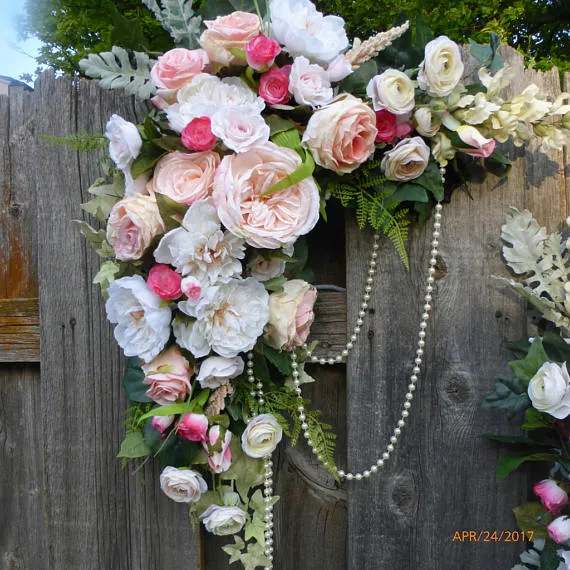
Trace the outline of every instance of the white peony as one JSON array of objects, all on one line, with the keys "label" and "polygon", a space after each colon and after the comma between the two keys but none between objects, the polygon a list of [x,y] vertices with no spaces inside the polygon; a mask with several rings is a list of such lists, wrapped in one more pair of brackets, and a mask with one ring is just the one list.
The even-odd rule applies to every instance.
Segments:
[{"label": "white peony", "polygon": [[109,155],[121,171],[129,168],[135,158],[139,155],[142,145],[142,139],[136,126],[132,123],[125,120],[117,114],[113,114],[106,125],[105,137],[109,139]]},{"label": "white peony", "polygon": [[235,276],[240,274],[242,269],[240,259],[244,258],[244,241],[227,231],[222,231],[220,222],[211,198],[194,202],[184,216],[181,227],[173,229],[164,235],[154,253],[156,261],[174,266],[178,272],[184,275],[190,275],[201,282],[215,283],[219,281],[224,282]]},{"label": "white peony", "polygon": [[213,356],[205,359],[201,364],[196,380],[198,380],[203,388],[207,388],[214,389],[228,383],[232,379],[240,375],[244,369],[244,362],[242,358],[238,356],[231,358],[226,358],[217,356]]},{"label": "white peony", "polygon": [[223,536],[237,533],[242,529],[246,521],[246,514],[241,508],[234,506],[226,506],[212,505],[204,511],[200,517],[207,531],[216,535]]},{"label": "white peony", "polygon": [[211,121],[211,129],[214,135],[222,140],[227,147],[237,153],[246,152],[252,147],[259,144],[263,144],[269,141],[270,131],[269,126],[257,110],[248,108],[228,106],[222,108],[213,115]]},{"label": "white peony", "polygon": [[319,107],[327,104],[331,102],[333,98],[333,90],[331,86],[328,73],[320,66],[316,64],[311,64],[307,58],[300,56],[295,58],[289,77],[289,90],[293,95],[297,103],[301,105],[308,105],[312,107]]},{"label": "white peony", "polygon": [[461,58],[461,53],[458,45],[446,36],[441,36],[427,43],[425,48],[424,59],[421,64],[418,76],[418,83],[421,89],[434,96],[446,96],[450,94],[460,81],[464,70],[464,65]]},{"label": "white peony", "polygon": [[549,414],[558,419],[565,419],[570,413],[570,377],[565,363],[560,366],[552,362],[545,362],[530,381],[528,388],[528,394],[532,402],[533,407],[538,410]]},{"label": "white peony", "polygon": [[169,340],[170,334],[171,309],[167,306],[163,306],[161,297],[149,289],[144,279],[139,275],[127,277],[123,277],[112,282],[108,289],[109,298],[106,303],[106,309],[108,320],[117,325],[114,330],[114,337],[126,356],[138,356],[148,363],[159,354]]},{"label": "white peony", "polygon": [[238,77],[230,77],[221,79],[213,75],[201,73],[197,75],[177,92],[177,103],[168,107],[166,113],[171,128],[180,133],[193,118],[205,116],[211,117],[223,107],[231,106],[243,108],[247,108],[252,112],[260,113],[265,107],[265,102],[259,97]]},{"label": "white peony", "polygon": [[285,50],[293,57],[303,55],[313,61],[323,64],[329,63],[342,51],[348,46],[348,39],[344,28],[345,22],[341,17],[331,15],[323,16],[309,0],[271,0],[270,4],[271,24],[271,31],[274,38],[281,44],[285,46]]},{"label": "white peony", "polygon": [[160,476],[160,486],[162,491],[171,499],[177,502],[190,503],[194,503],[199,501],[202,494],[208,490],[207,484],[200,474],[192,470],[186,469],[180,469],[170,466],[165,467]]},{"label": "white peony", "polygon": [[250,420],[242,436],[241,440],[243,451],[249,456],[255,458],[261,458],[272,453],[282,439],[282,429],[280,425],[272,414],[261,414]]},{"label": "white peony", "polygon": [[184,330],[180,329],[180,337],[184,336],[185,347],[197,358],[205,356],[212,350],[221,356],[231,358],[242,352],[252,349],[269,319],[269,310],[268,306],[269,296],[263,285],[251,277],[244,280],[233,279],[225,283],[215,285],[205,289],[197,303],[182,302],[177,306],[196,321],[184,324]]},{"label": "white peony", "polygon": [[374,76],[369,82],[366,89],[366,94],[372,100],[374,111],[385,109],[396,115],[401,115],[409,113],[413,110],[415,103],[415,91],[414,82],[403,72],[393,69],[389,69],[381,74]]}]

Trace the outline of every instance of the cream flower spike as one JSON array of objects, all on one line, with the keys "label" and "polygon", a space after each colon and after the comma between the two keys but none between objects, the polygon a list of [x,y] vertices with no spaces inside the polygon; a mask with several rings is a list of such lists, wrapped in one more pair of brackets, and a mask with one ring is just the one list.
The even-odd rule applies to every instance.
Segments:
[{"label": "cream flower spike", "polygon": [[345,58],[352,64],[353,69],[357,69],[362,64],[376,56],[381,51],[390,46],[392,42],[404,34],[409,28],[409,21],[406,22],[400,26],[394,27],[384,32],[379,33],[358,44],[355,43],[354,47],[345,54]]}]

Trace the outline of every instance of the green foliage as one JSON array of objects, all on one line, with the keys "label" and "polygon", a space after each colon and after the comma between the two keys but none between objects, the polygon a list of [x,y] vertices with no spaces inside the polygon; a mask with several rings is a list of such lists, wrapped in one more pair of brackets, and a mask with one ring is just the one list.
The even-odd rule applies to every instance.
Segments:
[{"label": "green foliage", "polygon": [[165,30],[169,32],[175,43],[181,47],[192,48],[198,47],[198,38],[200,30],[201,17],[197,15],[193,9],[193,0],[142,0],[142,3],[150,9],[161,24]]},{"label": "green foliage", "polygon": [[555,542],[551,540],[547,540],[544,548],[541,554],[540,561],[540,570],[558,570],[560,563],[565,561],[557,554],[559,547]]},{"label": "green foliage", "polygon": [[106,233],[104,229],[97,230],[95,229],[85,222],[78,221],[81,227],[80,231],[93,247],[99,256],[104,258],[108,258],[114,256],[114,250],[107,241],[106,237]]},{"label": "green foliage", "polygon": [[542,504],[537,502],[530,502],[513,508],[513,512],[517,525],[520,530],[525,532],[532,531],[535,538],[547,539],[546,525],[552,521],[552,515],[548,513]]},{"label": "green foliage", "polygon": [[105,223],[113,206],[124,196],[124,180],[122,174],[115,172],[111,183],[107,184],[103,178],[97,179],[87,191],[95,197],[89,201],[81,205],[82,209],[97,218],[100,222]]},{"label": "green foliage", "polygon": [[77,132],[63,137],[47,135],[40,135],[40,139],[45,140],[53,144],[66,147],[81,152],[86,152],[95,150],[99,150],[107,148],[109,141],[102,135],[89,133],[85,130],[81,130]]},{"label": "green foliage", "polygon": [[504,454],[499,460],[497,464],[496,476],[498,481],[506,477],[506,476],[526,462],[557,462],[562,461],[560,457],[554,454],[548,453],[540,453],[518,452],[519,453]]},{"label": "green foliage", "polygon": [[526,390],[526,388],[532,378],[538,371],[542,365],[549,360],[540,338],[535,338],[528,353],[523,359],[512,361],[508,364],[517,379],[521,381]]},{"label": "green foliage", "polygon": [[555,423],[555,418],[547,413],[540,412],[534,408],[530,407],[525,411],[526,422],[520,427],[524,431],[530,431],[543,428],[548,428],[552,427]]},{"label": "green foliage", "polygon": [[156,200],[161,217],[165,225],[166,231],[169,231],[180,226],[182,220],[189,206],[177,202],[165,195],[160,193],[155,193]]},{"label": "green foliage", "polygon": [[524,386],[520,380],[516,378],[511,379],[507,378],[499,377],[495,379],[495,390],[484,399],[480,405],[484,408],[497,408],[506,411],[508,415],[512,415],[519,411],[525,409],[531,405],[531,403]]},{"label": "green foliage", "polygon": [[124,440],[122,441],[120,450],[117,456],[118,458],[133,459],[149,456],[150,452],[150,448],[144,440],[143,435],[140,431],[134,432],[131,431],[126,433]]},{"label": "green foliage", "polygon": [[128,398],[132,402],[152,403],[152,400],[145,394],[149,387],[143,383],[145,375],[139,364],[140,360],[138,357],[130,357],[128,359],[127,368],[123,380],[123,387]]}]

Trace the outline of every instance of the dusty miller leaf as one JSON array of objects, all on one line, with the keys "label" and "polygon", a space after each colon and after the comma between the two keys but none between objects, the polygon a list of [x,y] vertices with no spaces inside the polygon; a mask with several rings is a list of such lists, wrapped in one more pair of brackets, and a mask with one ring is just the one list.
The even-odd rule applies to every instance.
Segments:
[{"label": "dusty miller leaf", "polygon": [[181,44],[186,47],[197,47],[202,19],[193,9],[193,0],[160,0],[160,4],[155,0],[142,0],[143,4],[149,8],[160,22],[165,30],[169,32],[176,44]]}]

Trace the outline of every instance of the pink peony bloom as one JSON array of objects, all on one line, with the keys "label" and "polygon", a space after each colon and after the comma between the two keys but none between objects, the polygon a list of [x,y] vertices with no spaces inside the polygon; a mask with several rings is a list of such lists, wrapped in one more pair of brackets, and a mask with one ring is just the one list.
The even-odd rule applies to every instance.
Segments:
[{"label": "pink peony bloom", "polygon": [[281,47],[277,41],[261,34],[249,41],[245,48],[245,51],[248,65],[258,71],[268,68],[273,65],[276,57],[281,51]]},{"label": "pink peony bloom", "polygon": [[171,425],[174,420],[175,415],[170,415],[166,416],[154,416],[151,421],[151,426],[162,433]]},{"label": "pink peony bloom", "polygon": [[487,139],[480,133],[478,129],[470,125],[462,125],[455,130],[464,143],[474,148],[471,149],[461,149],[463,153],[476,157],[489,157],[493,152],[495,148],[496,142],[494,139]]},{"label": "pink peony bloom", "polygon": [[156,264],[150,269],[147,281],[147,286],[164,300],[173,300],[178,298],[182,295],[181,286],[181,276],[166,264]]},{"label": "pink peony bloom", "polygon": [[183,129],[181,135],[181,143],[187,148],[196,152],[211,150],[215,146],[217,138],[213,133],[211,127],[211,119],[208,117],[198,117],[191,120]]},{"label": "pink peony bloom", "polygon": [[384,109],[375,112],[376,118],[376,127],[378,131],[376,138],[376,142],[391,142],[396,137],[397,129],[396,123],[397,117],[392,113]]},{"label": "pink peony bloom", "polygon": [[178,346],[172,345],[149,362],[143,365],[142,368],[145,374],[144,384],[151,386],[147,391],[146,395],[158,404],[163,405],[174,403],[178,400],[184,400],[191,391],[190,379],[191,375],[190,366],[188,361],[182,354]]},{"label": "pink peony bloom", "polygon": [[549,536],[558,544],[564,543],[570,539],[570,518],[567,516],[562,516],[553,520],[547,527],[547,531]]},{"label": "pink peony bloom", "polygon": [[192,276],[188,276],[182,279],[181,286],[182,291],[187,297],[193,301],[198,301],[200,297],[202,292],[202,288],[201,284],[199,280]]},{"label": "pink peony bloom", "polygon": [[197,442],[203,442],[207,441],[208,421],[207,417],[202,414],[186,413],[181,418],[177,426],[177,431],[180,436],[190,441]]},{"label": "pink peony bloom", "polygon": [[[208,462],[214,473],[219,473],[227,471],[231,467],[232,457],[230,445],[232,434],[228,429],[225,433],[224,440],[221,445],[221,450],[212,452],[211,453],[208,458]],[[208,442],[203,442],[203,446],[206,452],[210,453],[210,447],[213,447],[218,441],[220,434],[220,425],[215,425],[209,430],[208,437]]]},{"label": "pink peony bloom", "polygon": [[151,70],[151,78],[152,82],[158,89],[175,90],[191,80],[193,77],[202,72],[203,68],[210,62],[207,54],[203,49],[190,50],[182,48],[175,48],[158,57],[158,60]]},{"label": "pink peony bloom", "polygon": [[555,508],[564,505],[568,502],[568,495],[553,479],[546,479],[539,482],[534,485],[533,490],[536,495],[541,501],[545,508],[550,511],[550,509],[555,516],[561,511]]},{"label": "pink peony bloom", "polygon": [[290,100],[289,87],[289,76],[283,69],[273,68],[261,76],[259,87],[259,96],[263,98],[266,102],[272,105],[286,103]]}]

